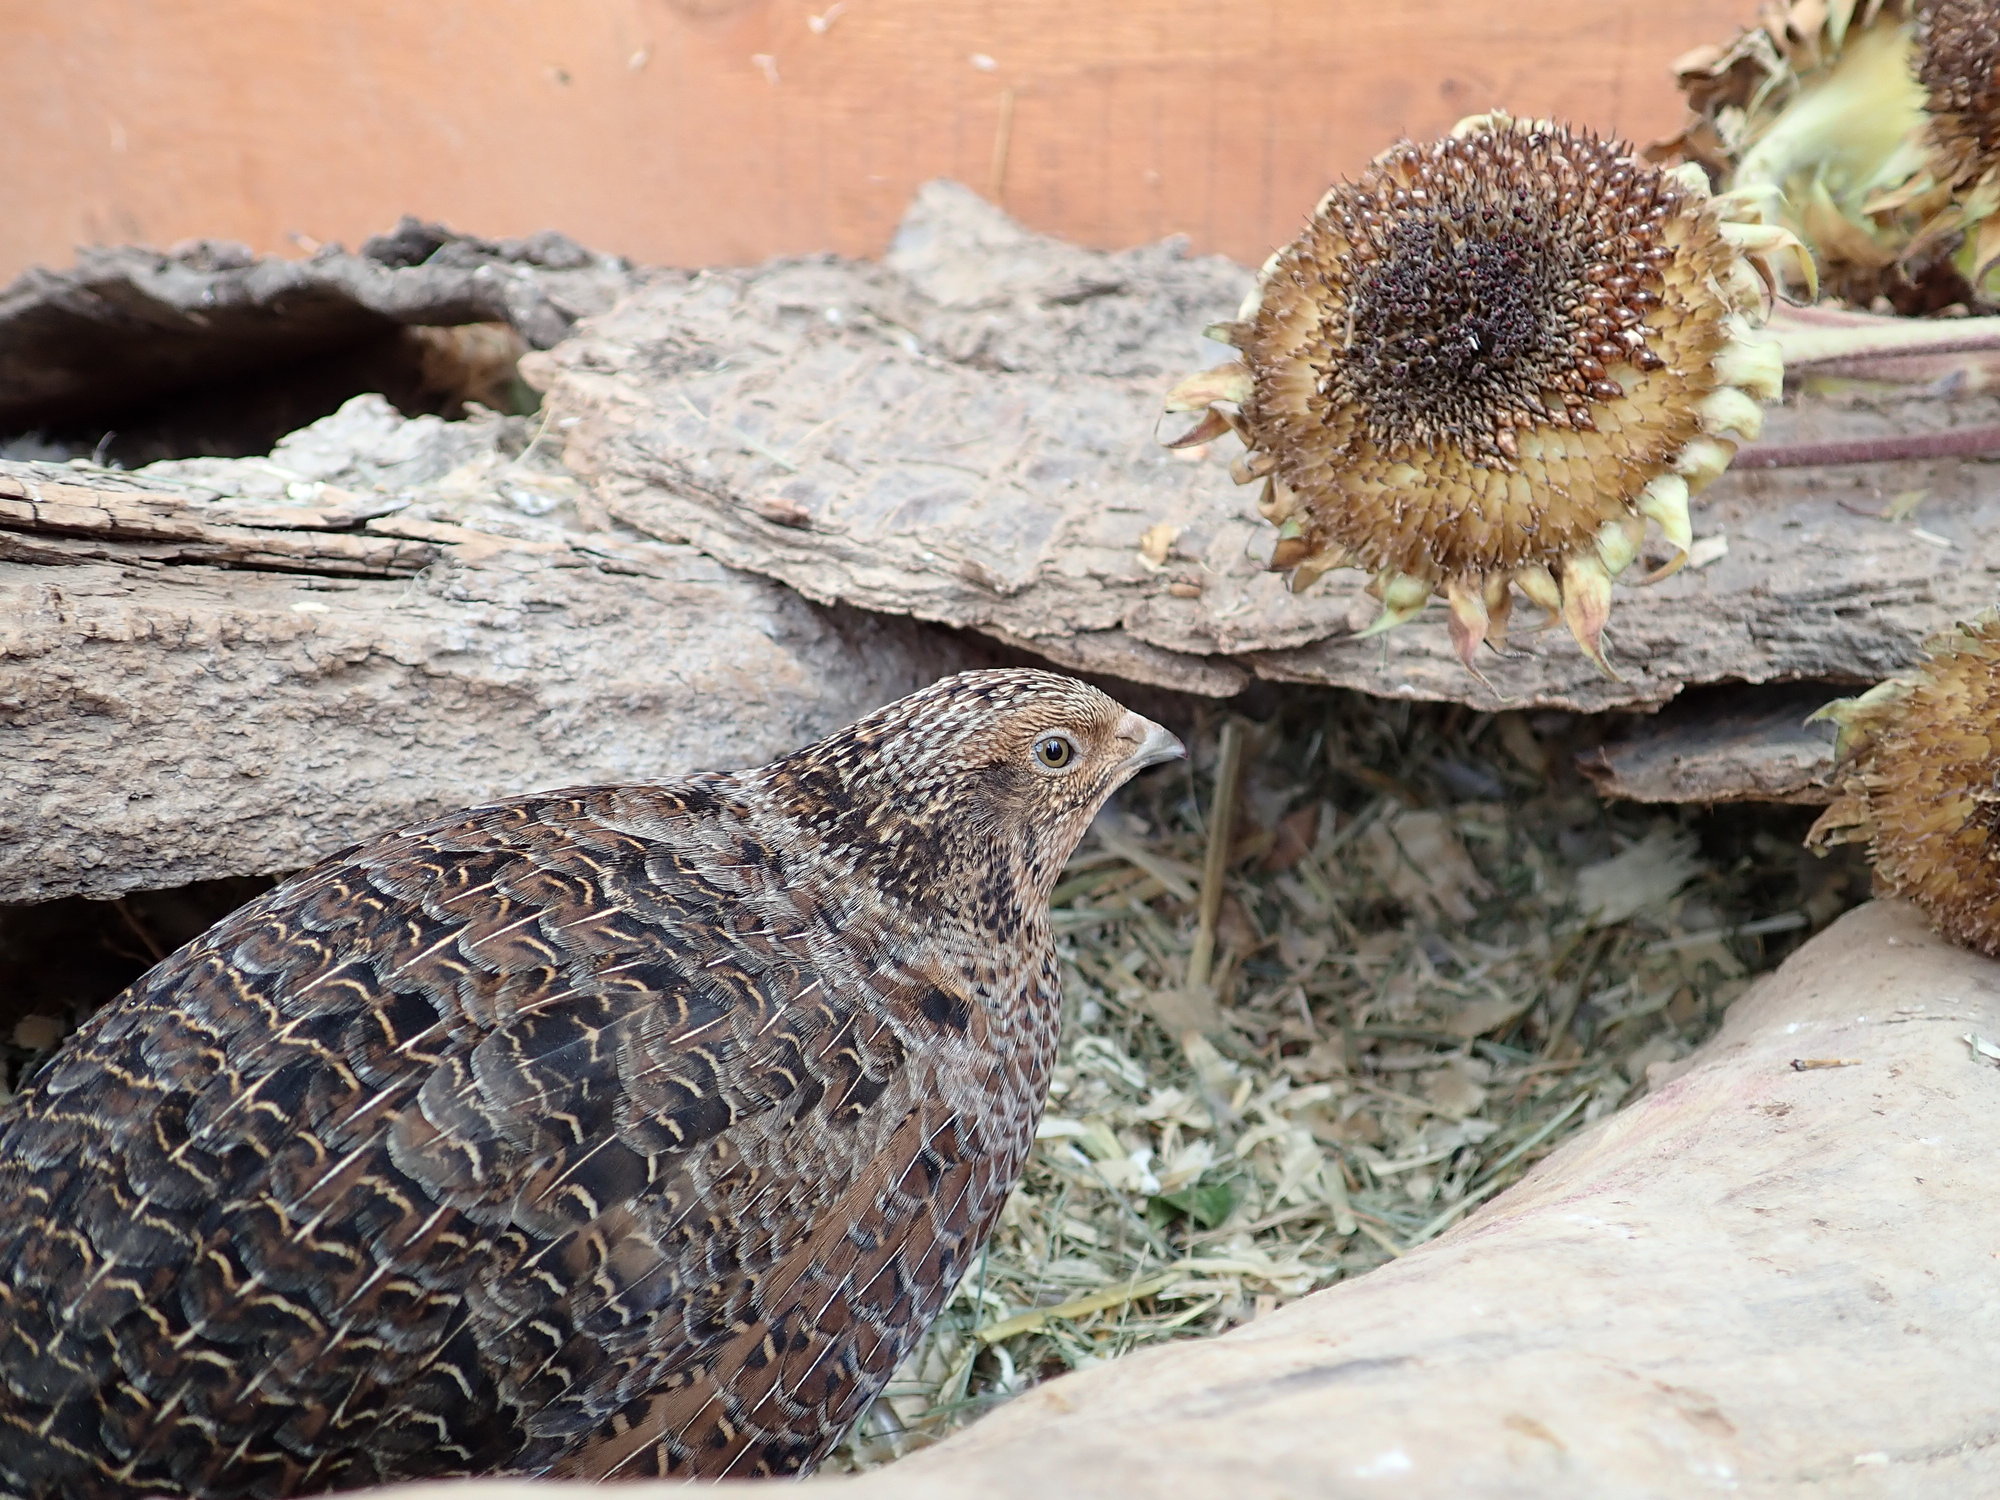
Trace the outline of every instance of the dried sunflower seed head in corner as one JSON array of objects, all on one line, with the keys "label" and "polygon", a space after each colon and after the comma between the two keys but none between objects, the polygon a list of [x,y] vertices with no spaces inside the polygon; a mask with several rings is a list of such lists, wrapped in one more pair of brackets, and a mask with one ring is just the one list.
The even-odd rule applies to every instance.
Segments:
[{"label": "dried sunflower seed head in corner", "polygon": [[1661,527],[1677,568],[1691,543],[1688,498],[1727,467],[1738,441],[1758,436],[1762,403],[1779,395],[1783,373],[1777,345],[1758,332],[1773,275],[1771,258],[1800,248],[1790,233],[1725,217],[1696,167],[1666,171],[1587,131],[1496,114],[1471,118],[1440,142],[1399,145],[1324,197],[1301,236],[1271,257],[1237,320],[1209,331],[1241,352],[1240,361],[1189,378],[1168,395],[1167,410],[1206,413],[1177,446],[1236,431],[1248,450],[1235,469],[1237,482],[1264,481],[1261,513],[1279,529],[1271,564],[1301,589],[1335,566],[1367,569],[1384,608],[1371,633],[1410,618],[1435,594],[1447,599],[1455,648],[1469,667],[1482,641],[1502,642],[1513,586],[1564,621],[1592,660],[1609,673],[1600,643],[1614,578],[1636,559],[1649,517]]},{"label": "dried sunflower seed head in corner", "polygon": [[1819,713],[1839,725],[1835,800],[1811,828],[1806,844],[1817,850],[1849,842],[1867,842],[1878,890],[1916,902],[1944,937],[1988,955],[2000,956],[2000,614],[1989,614],[1928,641],[1924,664],[1861,695],[1829,705]]},{"label": "dried sunflower seed head in corner", "polygon": [[1991,0],[1922,0],[1915,9],[1916,73],[1924,92],[1926,162],[1916,180],[1884,206],[1894,209],[1897,199],[1906,199],[1924,214],[1915,251],[1947,244],[1950,236],[1960,241],[1954,263],[1977,289],[2000,256],[2000,104],[2000,7]]},{"label": "dried sunflower seed head in corner", "polygon": [[1832,291],[1860,307],[1884,295],[1904,312],[1928,312],[1976,297],[1988,270],[2000,257],[2000,6],[1993,0],[1775,0],[1759,22],[1726,45],[1700,48],[1675,64],[1691,117],[1678,135],[1651,150],[1701,162],[1723,190],[1759,203],[1775,222],[1792,228],[1811,246]]}]

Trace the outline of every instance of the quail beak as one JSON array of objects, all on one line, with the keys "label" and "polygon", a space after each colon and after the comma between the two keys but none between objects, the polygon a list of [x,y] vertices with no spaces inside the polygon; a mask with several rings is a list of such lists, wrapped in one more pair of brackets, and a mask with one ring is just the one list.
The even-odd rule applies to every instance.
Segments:
[{"label": "quail beak", "polygon": [[1118,779],[1122,781],[1149,767],[1186,756],[1186,749],[1179,739],[1163,727],[1134,713],[1127,712],[1116,735],[1120,741],[1137,745],[1135,751],[1119,763],[1116,769]]}]

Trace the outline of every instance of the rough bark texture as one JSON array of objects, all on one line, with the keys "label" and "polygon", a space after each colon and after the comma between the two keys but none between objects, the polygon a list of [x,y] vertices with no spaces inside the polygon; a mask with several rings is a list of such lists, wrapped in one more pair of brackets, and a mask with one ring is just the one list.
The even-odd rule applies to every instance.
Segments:
[{"label": "rough bark texture", "polygon": [[[1942,944],[1906,906],[1883,902],[1848,915],[1735,1005],[1722,1032],[1637,1103],[1556,1151],[1533,1175],[1444,1237],[1361,1279],[1311,1296],[1215,1341],[1154,1350],[1038,1387],[954,1440],[863,1478],[819,1486],[851,1500],[1153,1500],[1157,1497],[1383,1497],[1387,1500],[1673,1500],[1696,1496],[1968,1500],[2000,1493],[2000,1434],[1991,1399],[2000,1367],[2000,1302],[1994,1298],[1992,1160],[2000,1148],[2000,1070],[1965,1039],[2000,1037],[2000,966]],[[405,1493],[497,1500],[587,1493],[580,1489],[481,1483]]]},{"label": "rough bark texture", "polygon": [[1581,768],[1606,796],[1656,803],[1754,801],[1824,804],[1832,799],[1833,725],[1806,721],[1837,693],[1812,684],[1779,684],[1692,689],[1653,717],[1636,722],[1625,735],[1580,757]]},{"label": "rough bark texture", "polygon": [[978,653],[927,627],[811,605],[780,585],[725,567],[691,548],[614,535],[568,476],[527,445],[533,428],[521,419],[404,421],[377,398],[360,398],[259,460],[186,460],[126,475],[79,465],[0,464],[0,902],[111,895],[223,875],[287,870],[402,822],[515,791],[751,764],[797,745],[971,660]]},{"label": "rough bark texture", "polygon": [[497,322],[509,324],[534,348],[555,344],[580,314],[605,310],[633,279],[622,261],[591,253],[557,233],[510,241],[483,241],[406,218],[393,233],[372,238],[355,254],[331,246],[305,260],[255,256],[240,246],[205,241],[170,253],[132,247],[85,249],[69,270],[30,270],[0,292],[0,432],[60,426],[335,350],[388,328]]},{"label": "rough bark texture", "polygon": [[[1991,570],[2000,569],[2000,490],[1986,465],[1959,461],[1731,474],[1712,489],[1695,522],[1707,562],[1652,588],[1619,588],[1608,640],[1625,682],[1604,680],[1560,630],[1520,637],[1520,656],[1482,658],[1490,688],[1454,659],[1440,609],[1379,639],[1350,639],[1377,611],[1357,573],[1336,573],[1301,598],[1261,568],[1274,536],[1225,473],[1233,438],[1192,463],[1153,442],[1159,399],[1172,380],[1223,357],[1197,330],[1234,312],[1250,276],[1220,258],[1187,258],[1172,244],[1103,255],[1027,233],[965,190],[938,183],[922,193],[885,263],[794,260],[751,270],[660,276],[524,369],[547,389],[570,459],[617,517],[658,537],[689,540],[722,561],[782,579],[810,597],[971,627],[1070,665],[1221,696],[1256,676],[1483,705],[1653,709],[1693,683],[1798,679],[1869,682],[1909,662],[1922,635],[1991,602]],[[1993,398],[1824,399],[1772,414],[1770,438],[1785,440],[1992,420]],[[1916,525],[1879,518],[1892,496],[1929,491]]]}]

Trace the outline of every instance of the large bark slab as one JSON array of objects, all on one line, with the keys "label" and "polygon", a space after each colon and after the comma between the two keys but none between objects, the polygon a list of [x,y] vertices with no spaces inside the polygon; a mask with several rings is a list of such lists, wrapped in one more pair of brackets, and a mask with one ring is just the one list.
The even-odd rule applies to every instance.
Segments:
[{"label": "large bark slab", "polygon": [[[1489,687],[1454,659],[1440,610],[1378,640],[1352,638],[1377,612],[1357,573],[1336,573],[1303,598],[1260,569],[1273,535],[1225,472],[1233,438],[1191,463],[1152,441],[1160,397],[1172,380],[1225,355],[1196,331],[1233,313],[1250,276],[1223,259],[1186,257],[1173,244],[1104,255],[1026,233],[964,190],[936,184],[921,195],[886,262],[787,261],[752,270],[660,276],[523,368],[546,387],[570,460],[617,517],[660,538],[687,539],[721,561],[779,578],[811,597],[970,627],[1074,666],[1221,696],[1258,676],[1491,706],[1654,709],[1691,684],[1787,680],[1872,681],[1908,663],[1921,636],[1988,603],[2000,556],[2000,489],[1986,464],[1951,461],[1733,473],[1712,489],[1695,522],[1706,562],[1654,587],[1618,589],[1609,639],[1625,682],[1604,680],[1560,630],[1521,638],[1522,655],[1482,658]],[[1771,437],[1789,440],[1993,420],[1993,398],[1821,398],[1772,415]],[[1880,518],[1892,496],[1927,491],[1916,525]]]},{"label": "large bark slab", "polygon": [[[1904,905],[1883,903],[1849,914],[1736,1004],[1719,1034],[1638,1102],[1560,1148],[1535,1173],[1449,1234],[1356,1281],[1321,1292],[1211,1342],[1162,1348],[1039,1386],[955,1439],[880,1471],[816,1488],[852,1500],[1140,1500],[1370,1496],[1394,1500],[1683,1500],[1689,1496],[1971,1499],[2000,1493],[2000,1324],[1991,1166],[2000,1146],[2000,966],[1944,945]],[[586,1493],[582,1488],[479,1484],[401,1490],[493,1500]]]},{"label": "large bark slab", "polygon": [[729,569],[692,548],[637,539],[608,528],[567,474],[521,450],[528,423],[407,421],[365,397],[262,459],[164,464],[130,475],[78,465],[0,464],[0,902],[109,895],[224,875],[289,870],[395,824],[511,792],[753,763],[798,745],[971,659],[961,644],[923,626],[812,605],[773,581]]}]

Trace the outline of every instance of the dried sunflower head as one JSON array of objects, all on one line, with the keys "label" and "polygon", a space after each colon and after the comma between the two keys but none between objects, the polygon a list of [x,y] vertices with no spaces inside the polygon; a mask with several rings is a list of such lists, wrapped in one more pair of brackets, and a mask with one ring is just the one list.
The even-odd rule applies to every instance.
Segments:
[{"label": "dried sunflower head", "polygon": [[1977,286],[2000,255],[2000,103],[2000,9],[1990,0],[1785,0],[1727,46],[1698,49],[1676,65],[1692,114],[1681,134],[1653,150],[1702,162],[1723,191],[1741,194],[1812,246],[1829,286],[1848,300],[1864,306],[1884,295],[1909,312],[1975,299]]},{"label": "dried sunflower head", "polygon": [[1910,673],[1820,711],[1839,725],[1837,797],[1807,835],[1808,847],[1867,841],[1879,890],[1915,901],[1945,937],[1983,953],[2000,957],[2000,615],[1991,614],[1927,642],[1928,660]]},{"label": "dried sunflower head", "polygon": [[1957,185],[1989,177],[2000,164],[2000,9],[1988,0],[1930,0],[1916,8],[1917,76],[1925,91],[1929,138],[1933,148],[1935,174],[1943,181]]},{"label": "dried sunflower head", "polygon": [[1678,567],[1691,541],[1688,498],[1727,466],[1738,438],[1754,438],[1783,377],[1776,345],[1758,333],[1771,272],[1762,260],[1797,242],[1778,229],[1729,221],[1714,207],[1699,169],[1662,170],[1637,159],[1625,144],[1554,124],[1487,115],[1465,121],[1445,140],[1397,146],[1323,198],[1302,235],[1271,257],[1236,321],[1209,330],[1242,358],[1183,382],[1168,396],[1167,410],[1207,413],[1181,445],[1236,431],[1248,450],[1234,471],[1239,482],[1265,481],[1260,511],[1280,529],[1271,564],[1301,589],[1335,566],[1368,569],[1384,608],[1371,632],[1407,620],[1435,593],[1447,599],[1455,647],[1469,666],[1482,640],[1501,641],[1513,586],[1562,619],[1598,666],[1612,580],[1636,558],[1649,517],[1661,526]]}]

